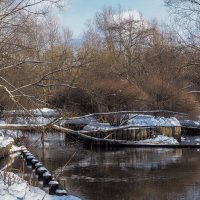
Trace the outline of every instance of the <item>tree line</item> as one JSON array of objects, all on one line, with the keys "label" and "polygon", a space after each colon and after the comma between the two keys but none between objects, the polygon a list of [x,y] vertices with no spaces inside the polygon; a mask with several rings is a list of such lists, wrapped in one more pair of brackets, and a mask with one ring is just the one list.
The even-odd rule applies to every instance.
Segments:
[{"label": "tree line", "polygon": [[[51,107],[64,109],[72,114],[84,114],[88,113],[127,110],[152,110],[157,109],[183,112],[194,116],[198,115],[200,102],[199,89],[200,82],[199,77],[199,19],[200,1],[165,0],[166,7],[170,10],[173,21],[172,25],[163,25],[155,21],[147,22],[141,14],[125,11],[121,9],[106,8],[96,14],[88,25],[81,42],[78,46],[73,45],[73,34],[69,29],[61,27],[54,17],[48,14],[48,7],[53,5],[60,6],[62,2],[60,1],[3,0],[0,4],[0,58],[0,105],[6,109],[20,108]],[[35,2],[44,4],[41,9]]]}]

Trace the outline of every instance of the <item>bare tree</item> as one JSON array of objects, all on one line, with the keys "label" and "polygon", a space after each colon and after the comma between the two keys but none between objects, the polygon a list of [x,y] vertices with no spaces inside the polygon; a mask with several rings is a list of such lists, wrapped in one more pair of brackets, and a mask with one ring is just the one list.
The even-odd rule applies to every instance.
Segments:
[{"label": "bare tree", "polygon": [[[57,78],[53,77],[53,74],[61,74],[61,71],[69,71],[68,63],[66,63],[66,54],[69,54],[69,48],[63,45],[65,43],[55,43],[55,38],[58,40],[60,34],[58,34],[58,28],[52,19],[48,21],[49,27],[43,16],[47,13],[49,8],[53,6],[61,6],[64,1],[58,0],[39,0],[35,1],[29,0],[4,0],[0,2],[0,55],[1,59],[0,64],[0,81],[1,89],[16,103],[21,106],[21,97],[25,98],[34,102],[37,97],[36,93],[32,93],[35,87],[35,92],[39,87],[48,88],[57,85],[62,85],[61,81]],[[46,56],[48,51],[52,53],[51,58]],[[57,52],[57,60],[52,59],[54,53],[55,58]],[[44,98],[40,100],[40,102],[46,102]],[[53,48],[57,49],[55,54]],[[69,83],[65,81],[65,86]],[[63,49],[58,51],[59,47]],[[61,59],[61,57],[65,57],[65,59]],[[54,23],[50,25],[50,22]]]},{"label": "bare tree", "polygon": [[176,28],[177,32],[180,37],[180,41],[183,43],[187,44],[187,46],[192,48],[193,49],[199,50],[200,41],[199,40],[200,19],[200,1],[198,0],[165,0],[165,3],[168,8],[171,15]]},{"label": "bare tree", "polygon": [[200,27],[200,1],[198,0],[165,0],[166,5],[168,8],[173,20],[174,30],[176,30],[176,32],[179,38],[179,42],[183,45],[185,46],[185,57],[187,57],[187,62],[185,62],[183,66],[184,70],[188,72],[186,77],[185,78],[189,82],[190,82],[191,87],[189,92],[197,95],[198,97],[200,84],[199,81],[199,75],[200,61],[199,57],[200,53],[200,39],[199,35]]},{"label": "bare tree", "polygon": [[[148,37],[151,33],[150,32],[151,27],[148,27],[145,21],[141,15],[132,11],[125,13],[123,10],[115,11],[110,8],[103,10],[103,13],[98,13],[96,17],[96,25],[103,35],[106,47],[113,56],[113,62],[115,62],[118,69],[121,68],[121,74],[126,74],[127,78],[130,77],[130,73],[134,70],[135,73],[138,69],[138,65],[136,65],[137,61],[140,59],[140,55],[143,50],[143,48],[147,43]],[[126,71],[128,73],[122,73]]]},{"label": "bare tree", "polygon": [[[80,76],[81,87],[91,95],[91,98],[97,106],[99,111],[103,111],[122,109],[134,109],[139,107],[139,109],[171,109],[180,111],[185,109],[187,113],[190,107],[192,112],[198,109],[198,103],[195,95],[188,94],[191,82],[188,78],[189,71],[187,67],[189,55],[187,46],[181,42],[175,31],[165,27],[161,28],[155,21],[151,23],[144,20],[142,16],[132,11],[127,12],[120,9],[116,11],[110,8],[108,8],[97,14],[94,20],[94,24],[90,24],[89,28],[85,35],[84,50],[91,59],[90,70],[85,71],[81,70],[82,78]],[[185,102],[185,108],[177,103],[176,98],[180,102]],[[186,101],[190,102],[187,105]]]}]

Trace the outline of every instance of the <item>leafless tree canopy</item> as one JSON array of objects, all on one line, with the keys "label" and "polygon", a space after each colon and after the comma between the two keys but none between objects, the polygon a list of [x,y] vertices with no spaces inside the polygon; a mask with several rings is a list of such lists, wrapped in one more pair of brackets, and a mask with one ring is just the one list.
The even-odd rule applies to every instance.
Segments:
[{"label": "leafless tree canopy", "polygon": [[199,59],[198,14],[199,6],[198,1],[164,1],[176,18],[182,19],[175,22],[179,24],[183,23],[184,27],[176,25],[177,29],[159,25],[156,21],[152,22],[146,21],[141,13],[128,12],[121,9],[115,10],[107,7],[95,15],[78,47],[73,45],[72,32],[67,28],[62,28],[54,16],[48,13],[52,6],[61,6],[63,2],[56,0],[40,0],[36,1],[28,0],[2,0],[0,5],[0,104],[6,109],[10,109],[17,105],[18,109],[32,108],[46,106],[52,106],[62,108],[75,114],[125,110],[139,110],[164,109],[181,112],[185,112],[195,116],[199,111],[199,88],[200,84],[199,77]]},{"label": "leafless tree canopy", "polygon": [[3,106],[8,106],[7,98],[15,102],[18,106],[22,107],[25,99],[30,103],[44,103],[45,105],[46,98],[50,91],[57,85],[70,85],[71,81],[65,81],[62,72],[70,71],[69,62],[72,66],[73,60],[72,51],[69,46],[69,39],[71,35],[70,31],[66,29],[61,31],[53,17],[46,15],[51,7],[56,6],[61,7],[63,2],[60,0],[2,0],[0,3],[0,33],[0,77],[1,89],[4,94],[2,97],[2,102]]}]

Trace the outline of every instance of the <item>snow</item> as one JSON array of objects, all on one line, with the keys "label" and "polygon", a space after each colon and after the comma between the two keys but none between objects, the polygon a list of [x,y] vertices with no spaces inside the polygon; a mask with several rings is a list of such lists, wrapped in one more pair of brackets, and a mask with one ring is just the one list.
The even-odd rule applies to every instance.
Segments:
[{"label": "snow", "polygon": [[173,137],[169,137],[161,135],[159,135],[155,138],[152,138],[138,141],[137,143],[142,144],[160,144],[167,145],[165,144],[170,145],[179,144],[179,142],[175,139]]},{"label": "snow", "polygon": [[200,121],[186,120],[179,120],[181,125],[181,126],[190,127],[200,127]]},{"label": "snow", "polygon": [[[42,116],[45,117],[50,117],[57,116],[59,115],[59,111],[54,109],[46,108],[39,108],[41,109],[37,108],[39,109],[32,109],[28,111],[33,114],[36,117]],[[16,116],[23,115],[25,116],[29,114],[26,111],[22,110],[9,110],[11,111],[6,111],[3,113],[13,116],[11,115]]]},{"label": "snow", "polygon": [[10,153],[20,152],[23,148],[24,147],[19,147],[15,145],[12,145],[11,150],[10,148]]},{"label": "snow", "polygon": [[15,119],[15,123],[20,124],[46,124],[52,122],[50,121],[54,119],[55,118],[51,119],[53,118],[48,118],[41,116],[38,116],[34,117],[18,117]]},{"label": "snow", "polygon": [[50,185],[58,184],[58,182],[56,181],[50,181],[49,184]]},{"label": "snow", "polygon": [[180,126],[180,122],[174,117],[167,118],[163,117],[157,117],[150,115],[144,115],[140,114],[138,115],[130,115],[129,118],[128,124],[134,125],[137,126],[149,126],[147,127],[154,126],[167,126],[169,127]]},{"label": "snow", "polygon": [[181,141],[185,141],[185,138],[183,137],[181,137]]},{"label": "snow", "polygon": [[195,140],[196,142],[200,142],[200,138],[196,138]]},{"label": "snow", "polygon": [[36,187],[29,186],[26,181],[25,181],[18,176],[10,172],[6,172],[0,171],[0,199],[5,200],[80,200],[80,198],[71,195],[65,196],[60,196],[50,195],[46,193],[42,190]]},{"label": "snow", "polygon": [[11,124],[37,124],[44,125],[49,123],[54,120],[54,119],[60,115],[60,111],[58,110],[47,108],[43,108],[39,109],[32,109],[28,111],[34,116],[30,116],[29,114],[22,110],[17,110],[5,111],[4,115],[6,116],[5,121],[0,122],[0,124],[6,124],[4,123]]},{"label": "snow", "polygon": [[14,139],[10,137],[8,137],[0,136],[0,148],[3,148],[10,144],[12,144],[14,141]]},{"label": "snow", "polygon": [[39,171],[47,170],[47,169],[43,167],[40,167],[36,170]]},{"label": "snow", "polygon": [[30,110],[34,115],[35,116],[37,117],[42,116],[47,118],[51,117],[55,117],[59,115],[59,114],[58,110],[47,108],[42,108],[40,109],[36,109]]},{"label": "snow", "polygon": [[43,175],[43,177],[50,176],[52,175],[48,172],[45,172]]},{"label": "snow", "polygon": [[8,118],[7,117],[6,122],[3,123],[6,124],[4,123],[8,124],[13,124],[28,125],[44,125],[49,123],[53,120],[55,119],[53,118],[49,118],[51,117],[47,118],[42,116],[39,116],[35,117],[15,117],[13,120],[13,117]]},{"label": "snow", "polygon": [[57,189],[56,192],[56,194],[67,194],[67,192],[66,191],[61,189]]},{"label": "snow", "polygon": [[[180,126],[180,124],[178,120],[174,117],[169,118],[161,117],[155,117],[151,115],[135,115],[131,114],[130,116],[129,114],[129,120],[128,120],[126,125],[118,126],[112,126],[108,123],[101,123],[95,120],[91,120],[83,129],[85,131],[107,131],[112,130],[118,128],[122,128],[139,127],[153,127],[157,126],[162,127],[160,126],[169,127],[175,127]],[[76,121],[75,119],[74,122]],[[86,123],[86,120],[85,121]]]},{"label": "snow", "polygon": [[83,128],[83,131],[95,131],[93,130],[98,131],[96,130],[103,131],[108,131],[116,127],[112,126],[108,123],[91,122]]},{"label": "snow", "polygon": [[[180,122],[174,117],[169,118],[161,117],[156,117],[151,115],[137,114],[129,114],[129,119],[126,125],[123,126],[123,128],[127,128],[133,126],[149,126],[147,127],[154,126],[167,126],[172,127],[177,126],[181,126]],[[26,124],[33,125],[37,124],[40,125],[44,125],[49,123],[54,120],[54,119],[60,115],[60,111],[48,108],[43,108],[39,109],[33,109],[29,112],[33,113],[34,117],[26,116],[27,117],[22,117],[14,115],[15,116],[14,123],[17,124]],[[94,126],[98,127],[95,129],[99,130],[101,129],[108,130],[113,128],[113,126],[109,126],[109,124],[103,123],[98,122],[95,118],[96,117],[86,116],[82,116],[84,117],[79,117],[66,120],[61,120],[59,124],[61,125],[70,124],[76,124],[87,125],[91,126],[91,128],[87,127],[84,129],[89,130],[95,130]],[[27,114],[23,111],[19,110],[20,111],[7,111],[7,113],[16,113],[23,114],[21,113]],[[12,121],[13,121],[13,117],[11,117],[7,119],[6,123],[10,123],[13,124]],[[193,122],[197,124],[198,126],[198,122]],[[199,124],[200,126],[200,121]]]},{"label": "snow", "polygon": [[15,139],[15,138],[22,137],[23,136],[22,131],[18,130],[0,130],[0,132],[4,134],[6,136],[7,136],[11,137]]}]

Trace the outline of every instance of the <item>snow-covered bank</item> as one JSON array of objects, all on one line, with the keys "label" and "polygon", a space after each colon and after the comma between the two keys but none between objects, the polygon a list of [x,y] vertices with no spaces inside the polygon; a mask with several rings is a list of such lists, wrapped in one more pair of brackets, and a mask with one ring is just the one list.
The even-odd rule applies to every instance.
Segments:
[{"label": "snow-covered bank", "polygon": [[[26,181],[22,179],[15,174],[10,172],[6,172],[7,167],[11,164],[9,163],[5,164],[7,165],[0,168],[5,171],[0,171],[0,200],[33,200],[80,200],[80,199],[76,197],[71,195],[63,196],[56,196],[50,195],[46,193],[42,190],[37,187],[33,187],[29,185]],[[13,156],[15,155],[16,156],[20,154],[15,152],[20,152],[24,147],[18,147],[14,145],[13,146],[14,140],[17,136],[21,135],[21,131],[4,130],[0,130],[0,157],[4,157],[4,155],[12,154]],[[11,137],[5,136],[5,134],[11,136],[13,137]]]},{"label": "snow-covered bank", "polygon": [[39,109],[36,109],[30,110],[34,115],[36,117],[42,116],[47,118],[56,117],[60,115],[60,111],[58,110],[47,108],[43,108]]},{"label": "snow-covered bank", "polygon": [[42,108],[38,109],[34,109],[28,110],[29,113],[26,112],[28,111],[20,110],[14,110],[4,111],[4,115],[7,116],[30,116],[30,114],[35,117],[37,117],[42,116],[47,118],[51,117],[55,117],[59,115],[60,113],[60,111],[58,110],[47,108]]},{"label": "snow-covered bank", "polygon": [[21,151],[24,147],[18,147],[14,145],[14,140],[18,137],[22,137],[22,133],[21,131],[11,130],[0,130],[0,154],[1,152],[2,151],[9,146],[9,150],[8,148],[7,151],[6,155],[12,153],[10,154]]},{"label": "snow-covered bank", "polygon": [[[39,109],[32,109],[28,110],[28,114],[26,111],[20,110],[16,110],[4,111],[4,120],[0,119],[0,124],[6,124],[4,123],[15,124],[37,124],[44,125],[51,122],[52,121],[60,116],[61,116],[62,110],[56,109],[45,108],[41,108]],[[155,111],[149,111],[149,114],[145,114],[142,110],[140,114],[136,114],[136,110],[131,113],[131,111],[127,111],[128,119],[125,124],[122,125],[129,127],[132,126],[149,126],[147,127],[154,126],[161,126],[168,127],[181,126],[200,127],[200,121],[198,121],[183,119],[179,120],[175,117],[168,117],[154,116],[150,114],[154,112]],[[95,126],[104,126],[104,123],[101,123],[98,119],[99,116],[101,116],[101,113],[96,113],[92,114],[79,117],[69,118],[71,119],[63,120],[59,121],[59,125],[71,124],[84,125],[91,125],[95,124]],[[116,116],[121,114],[122,119],[125,112],[126,114],[126,111],[125,111],[117,113],[117,112],[112,116],[116,115]],[[112,114],[113,113],[102,113],[102,116],[108,116]],[[109,128],[105,123],[106,129],[108,129]]]},{"label": "snow-covered bank", "polygon": [[10,172],[6,172],[0,171],[0,199],[5,200],[80,200],[79,198],[71,195],[65,196],[60,196],[50,195],[46,193],[42,190],[36,187],[31,187],[33,186],[28,185],[28,183],[15,174],[14,174]]},{"label": "snow-covered bank", "polygon": [[191,128],[189,127],[200,128],[200,121],[188,120],[180,120],[180,122],[181,126]]},{"label": "snow-covered bank", "polygon": [[23,136],[22,131],[18,130],[8,130],[10,129],[1,130],[1,123],[0,125],[0,134],[2,134],[7,137],[10,137],[14,139],[18,138]]},{"label": "snow-covered bank", "polygon": [[179,144],[179,142],[175,139],[173,137],[169,137],[161,135],[159,135],[155,138],[152,138],[138,141],[137,143],[140,144],[157,144],[161,145],[159,144],[168,145]]},{"label": "snow-covered bank", "polygon": [[0,136],[0,149],[6,147],[14,142],[14,139],[10,137],[8,137]]},{"label": "snow-covered bank", "polygon": [[6,124],[4,123],[11,124],[17,124],[32,125],[30,124],[36,125],[34,124],[43,125],[48,124],[56,118],[60,116],[60,111],[58,110],[47,108],[43,108],[39,109],[32,109],[27,112],[22,110],[18,110],[4,111],[4,120],[0,121],[0,124]]},{"label": "snow-covered bank", "polygon": [[144,115],[141,114],[137,115],[129,115],[129,119],[127,123],[131,125],[140,126],[149,126],[147,127],[156,126],[163,126],[168,127],[180,126],[180,122],[174,117],[168,117],[170,118],[162,117],[159,116],[157,117],[150,115]]},{"label": "snow-covered bank", "polygon": [[[112,126],[108,123],[101,123],[94,119],[92,121],[90,118],[90,121],[86,119],[82,119],[82,123],[83,121],[88,124],[82,129],[85,131],[108,131],[113,129],[114,128],[121,128],[140,127],[157,127],[155,126],[162,127],[180,127],[180,124],[178,120],[174,117],[167,118],[163,117],[155,117],[151,115],[143,115],[137,114],[139,115],[133,115],[131,114],[125,125],[117,126]],[[77,120],[74,120],[75,125],[77,122]],[[70,120],[71,123],[74,123],[72,122],[74,121]],[[79,119],[78,119],[79,122],[81,120]]]}]

